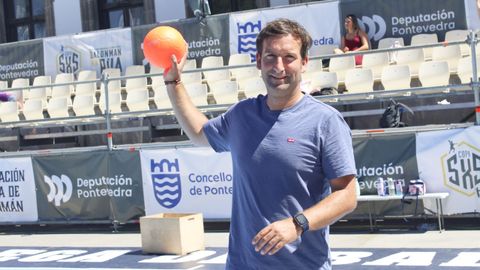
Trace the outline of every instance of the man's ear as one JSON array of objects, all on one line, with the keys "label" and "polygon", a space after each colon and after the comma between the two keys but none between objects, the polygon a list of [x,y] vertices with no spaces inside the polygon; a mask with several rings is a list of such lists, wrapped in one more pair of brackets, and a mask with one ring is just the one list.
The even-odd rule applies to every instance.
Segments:
[{"label": "man's ear", "polygon": [[256,65],[257,69],[259,69],[260,71],[261,67],[261,55],[258,51],[256,54]]},{"label": "man's ear", "polygon": [[307,56],[303,59],[302,60],[302,73],[306,72],[307,68],[307,67],[309,60],[308,56]]}]

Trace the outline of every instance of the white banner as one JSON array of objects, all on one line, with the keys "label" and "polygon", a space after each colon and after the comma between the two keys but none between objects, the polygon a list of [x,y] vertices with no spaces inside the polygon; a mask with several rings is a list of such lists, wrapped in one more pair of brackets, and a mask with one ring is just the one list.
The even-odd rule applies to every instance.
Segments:
[{"label": "white banner", "polygon": [[117,29],[84,33],[75,35],[52,37],[43,39],[44,44],[45,74],[53,76],[59,73],[77,73],[82,70],[96,70],[98,77],[105,68],[118,68],[123,72],[125,68],[133,63],[131,37],[131,31],[129,27],[124,29]]},{"label": "white banner", "polygon": [[447,199],[444,205],[444,213],[449,214],[476,212],[480,212],[480,127],[474,126],[464,129],[459,129],[418,133],[416,138],[417,158],[419,174],[420,178],[426,181],[427,192],[448,192],[450,195]]},{"label": "white banner", "polygon": [[322,45],[327,45],[334,44],[338,46],[341,37],[339,21],[338,1],[329,1],[320,3],[264,10],[236,13],[230,15],[230,50],[231,54],[240,53],[251,53],[252,59],[255,57],[256,49],[255,40],[260,30],[269,22],[278,18],[286,18],[294,20],[303,25],[313,38],[313,45],[309,54],[313,56],[318,55],[317,49]]},{"label": "white banner", "polygon": [[0,161],[0,222],[34,222],[38,220],[38,216],[36,194],[35,184],[32,165],[31,158],[2,158]]},{"label": "white banner", "polygon": [[181,149],[145,150],[140,151],[142,170],[143,186],[146,215],[169,212],[174,213],[202,213],[205,219],[230,219],[231,203],[233,185],[232,164],[230,153],[215,153],[211,148],[183,148]]},{"label": "white banner", "polygon": [[476,0],[465,0],[465,10],[468,29],[476,30],[480,30],[480,2]]}]

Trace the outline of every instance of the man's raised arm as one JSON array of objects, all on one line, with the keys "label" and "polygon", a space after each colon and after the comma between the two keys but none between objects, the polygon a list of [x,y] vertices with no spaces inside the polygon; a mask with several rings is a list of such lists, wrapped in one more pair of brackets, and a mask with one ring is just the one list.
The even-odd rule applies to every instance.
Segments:
[{"label": "man's raised arm", "polygon": [[206,116],[201,112],[197,108],[193,103],[181,81],[181,73],[186,60],[186,53],[177,65],[177,59],[173,54],[171,58],[172,64],[170,69],[165,70],[164,74],[164,78],[167,89],[168,95],[172,104],[173,109],[177,119],[181,127],[185,132],[189,138],[194,144],[202,146],[210,146],[207,139],[203,132],[203,126],[208,120]]}]

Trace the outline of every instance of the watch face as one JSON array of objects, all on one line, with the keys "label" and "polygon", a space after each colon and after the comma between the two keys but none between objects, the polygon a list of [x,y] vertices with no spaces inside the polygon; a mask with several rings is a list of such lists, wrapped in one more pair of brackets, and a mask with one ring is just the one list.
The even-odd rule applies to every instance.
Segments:
[{"label": "watch face", "polygon": [[296,219],[300,226],[301,224],[302,228],[304,226],[307,224],[308,224],[308,220],[306,218],[303,214],[299,214],[295,216]]},{"label": "watch face", "polygon": [[303,232],[307,231],[309,228],[309,223],[306,217],[301,213],[300,213],[294,216],[294,218],[295,222],[301,227],[302,227]]}]

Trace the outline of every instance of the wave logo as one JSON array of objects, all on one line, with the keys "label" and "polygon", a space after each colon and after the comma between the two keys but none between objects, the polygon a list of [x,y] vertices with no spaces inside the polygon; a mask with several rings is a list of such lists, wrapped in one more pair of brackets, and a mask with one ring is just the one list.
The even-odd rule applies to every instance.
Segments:
[{"label": "wave logo", "polygon": [[466,196],[470,197],[475,195],[480,199],[480,150],[467,142],[456,142],[452,140],[448,140],[449,146],[449,151],[441,156],[441,160],[443,176],[443,181],[446,186],[451,189]]},{"label": "wave logo", "polygon": [[178,159],[176,159],[172,162],[167,159],[163,159],[157,163],[152,159],[150,163],[150,168],[153,185],[153,189],[156,200],[164,207],[169,209],[175,207],[180,202],[181,196],[181,182]]},{"label": "wave logo", "polygon": [[81,52],[79,52],[72,47],[68,46],[62,46],[60,52],[57,57],[57,69],[58,73],[75,73],[79,71],[80,71],[81,63]]},{"label": "wave logo", "polygon": [[246,53],[250,54],[252,61],[256,61],[256,40],[257,36],[261,29],[261,22],[259,19],[257,23],[251,22],[247,22],[243,24],[237,23],[238,45],[237,49],[238,53]]},{"label": "wave logo", "polygon": [[380,16],[375,14],[371,17],[363,16],[362,17],[359,21],[360,26],[366,31],[369,38],[370,39],[374,38],[374,41],[377,41],[384,37],[386,32],[386,24],[385,20]]},{"label": "wave logo", "polygon": [[50,191],[47,196],[48,202],[54,202],[55,206],[59,206],[62,202],[64,203],[71,199],[72,191],[72,183],[71,179],[67,176],[62,174],[60,177],[53,175],[50,177],[44,175],[44,181],[49,187]]}]

